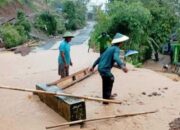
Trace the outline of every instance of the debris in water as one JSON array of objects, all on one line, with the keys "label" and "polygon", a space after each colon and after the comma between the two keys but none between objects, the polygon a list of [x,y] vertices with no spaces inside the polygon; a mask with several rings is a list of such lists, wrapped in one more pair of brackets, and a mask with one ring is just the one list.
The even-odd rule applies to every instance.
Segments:
[{"label": "debris in water", "polygon": [[138,102],[137,103],[137,104],[142,105],[144,105],[144,102],[140,101]]},{"label": "debris in water", "polygon": [[19,53],[23,56],[25,56],[29,54],[31,50],[31,48],[27,46],[20,46],[16,48],[14,52],[15,54]]},{"label": "debris in water", "polygon": [[162,95],[156,92],[153,92],[152,95],[155,96],[160,96]]},{"label": "debris in water", "polygon": [[178,82],[178,79],[174,78],[173,77],[173,81]]},{"label": "debris in water", "polygon": [[168,130],[180,130],[180,118],[176,118],[175,120],[169,123],[169,125],[170,129]]},{"label": "debris in water", "polygon": [[146,95],[146,92],[142,92],[142,95]]},{"label": "debris in water", "polygon": [[28,99],[31,99],[32,97],[32,95],[28,95]]},{"label": "debris in water", "polygon": [[152,97],[151,93],[150,95],[149,93],[148,97]]},{"label": "debris in water", "polygon": [[149,97],[156,96],[161,96],[161,94],[156,92],[152,92],[152,93],[148,95]]}]

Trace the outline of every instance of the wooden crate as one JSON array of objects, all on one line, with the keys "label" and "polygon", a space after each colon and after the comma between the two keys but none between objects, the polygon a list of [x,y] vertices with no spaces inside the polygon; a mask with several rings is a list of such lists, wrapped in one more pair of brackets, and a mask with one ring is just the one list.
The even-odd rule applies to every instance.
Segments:
[{"label": "wooden crate", "polygon": [[[70,97],[62,96],[56,96],[41,94],[39,94],[35,93],[40,97],[41,101],[42,101],[55,111],[58,113],[68,121],[74,121],[82,119],[86,119],[86,110],[85,101],[80,99]],[[36,87],[37,90],[41,90],[49,92],[56,92],[63,93],[63,90],[60,88],[56,86],[52,86],[50,87],[45,84],[37,84]]]}]

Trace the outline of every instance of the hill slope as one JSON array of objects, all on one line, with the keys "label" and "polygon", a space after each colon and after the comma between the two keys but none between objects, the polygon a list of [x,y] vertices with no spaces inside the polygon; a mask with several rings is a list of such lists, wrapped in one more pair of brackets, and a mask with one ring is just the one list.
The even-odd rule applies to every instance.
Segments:
[{"label": "hill slope", "polygon": [[3,22],[4,23],[10,20],[11,20],[16,17],[16,14],[17,10],[21,9],[22,10],[27,14],[25,15],[30,15],[31,13],[39,11],[44,10],[46,9],[46,5],[44,1],[42,0],[1,0],[0,3],[0,26]]}]

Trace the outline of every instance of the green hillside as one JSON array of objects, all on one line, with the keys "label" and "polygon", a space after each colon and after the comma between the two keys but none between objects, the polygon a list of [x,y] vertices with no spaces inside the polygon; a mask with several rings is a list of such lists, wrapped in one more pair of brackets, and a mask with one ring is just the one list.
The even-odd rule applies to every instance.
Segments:
[{"label": "green hillside", "polygon": [[7,4],[7,3],[13,1],[11,0],[0,0],[0,7],[1,7]]}]

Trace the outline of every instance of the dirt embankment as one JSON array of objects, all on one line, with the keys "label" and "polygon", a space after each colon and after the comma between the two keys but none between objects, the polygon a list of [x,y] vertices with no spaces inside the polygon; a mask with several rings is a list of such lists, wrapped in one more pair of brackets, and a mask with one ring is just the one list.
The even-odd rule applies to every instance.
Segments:
[{"label": "dirt embankment", "polygon": [[18,9],[20,9],[24,11],[27,15],[31,14],[32,11],[31,10],[28,6],[22,4],[18,1],[16,0],[12,0],[14,1],[10,2],[6,5],[2,7],[0,7],[0,24],[4,24],[3,23],[8,21],[11,20],[16,17],[16,13]]}]

